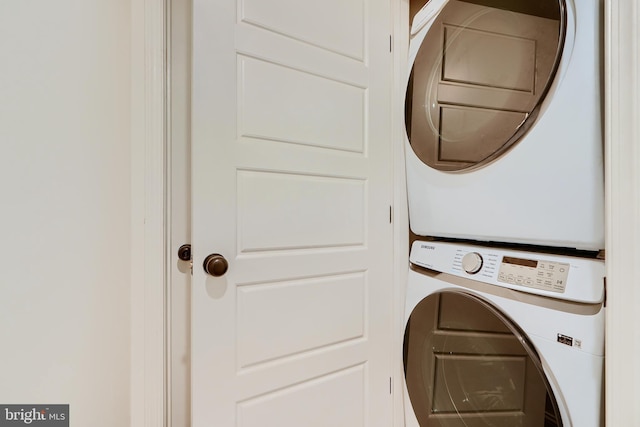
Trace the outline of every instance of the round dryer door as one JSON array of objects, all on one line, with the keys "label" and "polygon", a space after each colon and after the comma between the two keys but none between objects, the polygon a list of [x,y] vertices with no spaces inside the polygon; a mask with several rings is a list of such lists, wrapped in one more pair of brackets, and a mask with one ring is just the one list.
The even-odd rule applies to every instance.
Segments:
[{"label": "round dryer door", "polygon": [[[437,170],[454,171],[478,167],[498,158],[517,142],[534,123],[555,76],[561,56],[565,38],[566,16],[564,0],[468,0],[464,1],[450,0],[442,7],[442,1],[431,0],[414,18],[410,54],[411,71],[406,95],[405,110],[406,132],[413,151],[422,162]],[[442,8],[435,17],[429,7]]]},{"label": "round dryer door", "polygon": [[405,333],[404,348],[404,361],[406,384],[412,407],[421,427],[491,426],[496,427],[558,427],[562,425],[555,398],[544,375],[539,358],[528,341],[509,320],[483,300],[462,292],[444,292],[428,296],[417,305],[410,316]]}]

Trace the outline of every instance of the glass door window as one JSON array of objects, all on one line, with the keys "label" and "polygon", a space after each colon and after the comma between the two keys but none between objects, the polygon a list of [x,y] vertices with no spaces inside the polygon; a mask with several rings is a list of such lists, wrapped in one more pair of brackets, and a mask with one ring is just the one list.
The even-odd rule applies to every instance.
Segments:
[{"label": "glass door window", "polygon": [[414,413],[422,427],[558,427],[562,426],[555,399],[546,379],[538,356],[528,341],[509,320],[483,300],[461,292],[444,292],[424,298],[415,308],[410,316],[405,334],[404,349],[404,360],[406,383]]},{"label": "glass door window", "polygon": [[516,143],[534,123],[542,102],[553,80],[562,52],[566,19],[564,4],[556,0],[525,1],[521,0],[478,0],[462,1],[450,0],[430,27],[415,58],[407,91],[405,111],[407,135],[414,152],[424,163],[439,170],[450,171],[462,170],[480,166],[498,157]]}]

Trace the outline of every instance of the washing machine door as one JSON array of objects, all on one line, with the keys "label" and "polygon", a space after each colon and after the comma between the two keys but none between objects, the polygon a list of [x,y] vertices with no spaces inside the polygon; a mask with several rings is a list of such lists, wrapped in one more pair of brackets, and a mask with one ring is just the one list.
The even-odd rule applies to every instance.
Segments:
[{"label": "washing machine door", "polygon": [[471,427],[490,426],[497,427],[555,427],[563,425],[557,408],[557,404],[541,366],[540,359],[524,335],[504,316],[484,300],[463,292],[448,291],[431,295],[422,300],[411,313],[405,333],[404,348],[404,364],[407,390],[416,417],[421,427]]},{"label": "washing machine door", "polygon": [[566,30],[566,9],[564,0],[466,0],[430,0],[413,18],[409,59],[411,68],[406,95],[405,110],[406,132],[412,149],[421,161],[432,168],[445,171],[456,171],[476,168],[496,159],[509,150],[534,124],[553,82],[562,56]]}]

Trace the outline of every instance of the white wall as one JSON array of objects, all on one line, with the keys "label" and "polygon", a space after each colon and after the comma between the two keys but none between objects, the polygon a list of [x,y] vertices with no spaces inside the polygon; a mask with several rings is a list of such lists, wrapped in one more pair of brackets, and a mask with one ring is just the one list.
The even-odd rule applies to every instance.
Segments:
[{"label": "white wall", "polygon": [[131,213],[130,184],[130,76],[130,0],[2,0],[0,10],[0,403],[69,403],[71,426],[113,427],[129,425],[130,385],[130,217]]}]

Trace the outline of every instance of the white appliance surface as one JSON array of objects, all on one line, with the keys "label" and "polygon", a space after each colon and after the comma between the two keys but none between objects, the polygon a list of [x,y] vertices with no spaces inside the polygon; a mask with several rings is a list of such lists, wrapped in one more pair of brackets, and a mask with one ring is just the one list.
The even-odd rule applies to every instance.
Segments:
[{"label": "white appliance surface", "polygon": [[434,241],[413,241],[410,257],[410,262],[415,265],[433,270],[524,292],[565,300],[587,303],[600,303],[604,300],[603,278],[603,263],[589,258],[563,256],[473,245],[462,245],[453,243]]},{"label": "white appliance surface", "polygon": [[[603,294],[604,262],[596,259],[585,259],[536,253],[439,242],[415,242],[412,246],[410,258],[414,266],[430,268],[431,271],[414,268],[409,271],[406,301],[405,326],[415,306],[428,296],[444,292],[461,292],[482,299],[511,321],[531,342],[539,356],[546,377],[558,403],[563,427],[601,427],[603,362],[604,358],[604,317]],[[541,265],[565,266],[565,292],[545,291],[527,286],[508,284],[506,278],[497,279],[502,266],[522,268],[523,277]],[[418,427],[418,423],[405,386],[405,415],[407,427]],[[472,274],[465,272],[476,268],[475,256],[466,254],[480,254],[484,261],[480,269]],[[527,261],[516,264],[520,260]]]},{"label": "white appliance surface", "polygon": [[[541,105],[537,121],[512,148],[493,161],[478,167],[454,172],[438,170],[427,165],[417,156],[406,137],[406,162],[410,225],[413,232],[418,235],[575,248],[587,250],[598,250],[604,247],[604,202],[601,91],[601,2],[597,0],[576,1],[566,0],[566,32],[562,58],[548,93]],[[429,2],[414,18],[409,51],[409,70],[413,65],[418,51],[439,12],[448,4],[446,0]]]}]

